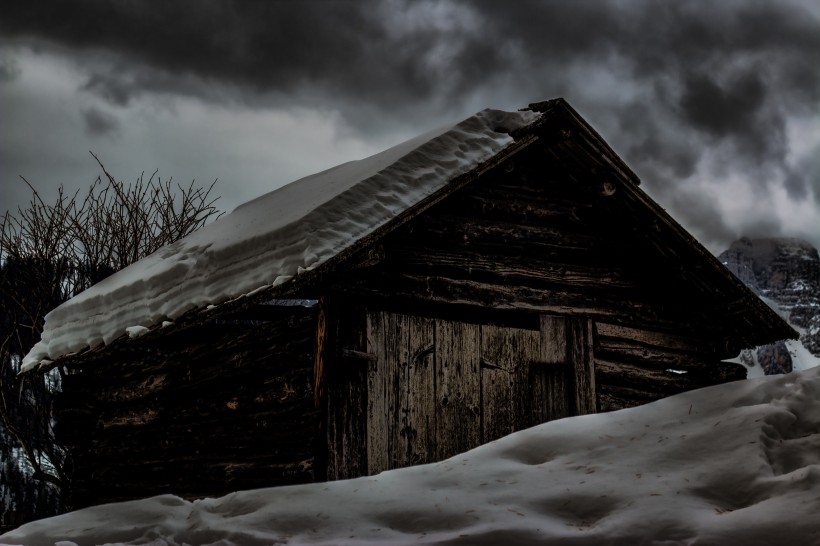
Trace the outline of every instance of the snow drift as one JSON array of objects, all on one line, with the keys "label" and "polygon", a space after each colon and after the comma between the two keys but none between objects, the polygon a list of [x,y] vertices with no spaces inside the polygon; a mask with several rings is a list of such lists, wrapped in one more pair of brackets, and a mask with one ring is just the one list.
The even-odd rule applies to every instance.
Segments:
[{"label": "snow drift", "polygon": [[142,544],[167,545],[372,544],[590,544],[727,545],[820,544],[820,367],[802,372],[726,384],[674,396],[645,406],[610,413],[569,418],[519,432],[443,462],[391,471],[355,480],[239,492],[221,498],[188,501],[169,495],[138,501],[95,507],[29,524],[0,538],[2,544],[51,545]]}]

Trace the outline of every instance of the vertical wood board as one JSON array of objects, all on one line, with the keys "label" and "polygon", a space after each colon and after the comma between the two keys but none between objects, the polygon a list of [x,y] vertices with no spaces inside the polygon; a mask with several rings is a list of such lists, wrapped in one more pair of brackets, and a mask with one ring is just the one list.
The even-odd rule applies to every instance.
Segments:
[{"label": "vertical wood board", "polygon": [[482,442],[492,441],[527,426],[528,419],[524,419],[526,402],[529,393],[527,372],[529,363],[537,357],[539,338],[538,332],[513,328],[507,328],[491,325],[482,325],[481,331]]},{"label": "vertical wood board", "polygon": [[404,466],[433,462],[436,449],[436,414],[435,359],[435,323],[433,319],[418,317],[409,317],[409,342],[408,353],[410,358],[408,365],[408,402],[407,426],[405,430],[405,439],[407,448]]},{"label": "vertical wood board", "polygon": [[436,322],[436,385],[437,407],[436,440],[437,446],[436,459],[441,460],[470,449],[480,444],[480,333],[478,325],[440,320]]},{"label": "vertical wood board", "polygon": [[407,451],[407,444],[405,431],[408,424],[409,400],[408,364],[410,359],[409,351],[410,321],[408,315],[390,314],[385,314],[384,323],[388,326],[385,330],[385,350],[389,356],[385,358],[387,379],[388,407],[388,469],[399,468],[403,466]]},{"label": "vertical wood board", "polygon": [[575,411],[576,415],[596,413],[597,407],[593,350],[593,328],[591,319],[574,317],[568,319],[568,355],[573,370],[575,405]]},{"label": "vertical wood board", "polygon": [[367,439],[368,474],[372,475],[388,469],[388,452],[387,448],[388,426],[388,400],[386,367],[384,314],[379,312],[367,312],[367,351],[377,357],[369,364],[368,375]]},{"label": "vertical wood board", "polygon": [[366,320],[363,309],[347,302],[345,307],[345,321],[338,321],[338,314],[330,314],[329,331],[335,339],[332,360],[326,367],[328,390],[328,479],[344,479],[356,477],[366,474],[368,470],[366,442],[367,435],[366,424],[368,397],[367,387],[368,361],[355,356],[362,353],[365,346],[365,338]]},{"label": "vertical wood board", "polygon": [[540,356],[539,361],[545,364],[551,364],[564,365],[567,361],[567,344],[566,317],[547,315],[541,315],[540,320],[540,335],[541,341]]},{"label": "vertical wood board", "polygon": [[534,426],[542,423],[572,415],[575,408],[571,405],[571,389],[573,385],[568,379],[569,365],[551,365],[547,366],[536,363],[530,367],[530,419],[529,426]]}]

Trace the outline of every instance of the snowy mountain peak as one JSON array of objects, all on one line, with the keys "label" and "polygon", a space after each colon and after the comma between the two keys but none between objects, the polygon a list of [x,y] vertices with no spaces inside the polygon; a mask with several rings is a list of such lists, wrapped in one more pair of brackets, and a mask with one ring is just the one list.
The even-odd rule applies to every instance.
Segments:
[{"label": "snowy mountain peak", "polygon": [[768,373],[782,373],[814,366],[820,358],[820,256],[817,249],[807,242],[799,239],[785,238],[768,238],[752,239],[744,237],[736,241],[718,257],[739,279],[761,296],[763,300],[781,314],[800,334],[800,340],[781,342],[760,348],[756,351],[744,351],[740,360],[753,369],[758,364]]},{"label": "snowy mountain peak", "polygon": [[763,295],[773,292],[780,294],[786,291],[794,291],[798,292],[809,291],[820,292],[820,257],[817,250],[809,243],[800,239],[784,238],[768,238],[752,239],[744,237],[732,243],[729,249],[720,255],[719,259],[737,276],[757,292]]}]

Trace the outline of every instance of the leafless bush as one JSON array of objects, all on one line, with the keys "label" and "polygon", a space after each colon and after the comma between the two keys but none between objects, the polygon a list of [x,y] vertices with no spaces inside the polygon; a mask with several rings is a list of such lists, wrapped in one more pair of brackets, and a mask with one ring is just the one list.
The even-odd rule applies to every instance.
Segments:
[{"label": "leafless bush", "polygon": [[0,415],[7,429],[23,449],[36,477],[63,489],[70,479],[65,470],[65,454],[53,441],[49,403],[50,387],[60,382],[61,368],[55,369],[56,376],[21,377],[17,375],[21,359],[39,338],[45,314],[59,304],[112,273],[195,231],[220,214],[211,195],[215,182],[207,187],[175,185],[170,178],[163,181],[156,171],[146,179],[143,172],[135,183],[128,185],[116,180],[105,168],[100,160],[92,153],[102,172],[85,193],[67,194],[61,186],[52,204],[47,204],[33,186],[23,178],[33,193],[28,206],[5,212],[0,221],[0,301],[3,311],[0,338]]}]

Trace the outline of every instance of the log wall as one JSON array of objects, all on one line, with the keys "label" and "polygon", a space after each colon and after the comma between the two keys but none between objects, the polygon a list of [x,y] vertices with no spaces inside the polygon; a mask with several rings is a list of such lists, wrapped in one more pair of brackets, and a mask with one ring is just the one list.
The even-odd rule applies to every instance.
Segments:
[{"label": "log wall", "polygon": [[107,352],[105,360],[88,362],[65,378],[63,394],[56,400],[57,439],[71,449],[74,466],[74,506],[154,495],[168,492],[187,497],[219,495],[240,489],[313,481],[319,415],[314,403],[313,364],[315,310],[289,306],[279,318],[264,321],[232,320],[214,321],[151,340],[121,343],[117,352]]},{"label": "log wall", "polygon": [[[65,381],[65,394],[57,400],[58,436],[74,453],[77,505],[171,492],[191,497],[269,485],[351,477],[444,458],[523,427],[562,416],[633,406],[685,390],[741,377],[743,369],[719,361],[734,355],[723,337],[722,309],[710,306],[714,295],[682,259],[633,226],[651,226],[629,199],[612,199],[619,187],[584,161],[568,161],[572,150],[556,151],[548,141],[529,148],[367,246],[335,268],[319,268],[302,297],[321,297],[320,310],[292,307],[274,317],[268,309],[249,319],[210,321],[165,335],[160,331],[103,352],[104,360],[86,359]],[[583,353],[568,369],[556,355]]]},{"label": "log wall", "polygon": [[606,411],[639,405],[688,390],[745,378],[746,372],[743,366],[719,361],[698,347],[695,340],[683,336],[598,322],[595,326],[594,346],[596,378],[598,385],[599,409]]},{"label": "log wall", "polygon": [[596,326],[588,333],[596,346],[595,359],[586,365],[600,385],[596,399],[588,402],[586,412],[632,406],[684,390],[741,377],[741,369],[720,361],[735,356],[723,337],[720,310],[710,308],[710,299],[696,292],[698,285],[682,281],[681,264],[659,255],[652,239],[631,229],[627,216],[636,212],[600,188],[608,186],[597,173],[565,170],[543,158],[534,161],[522,152],[515,163],[499,168],[450,196],[368,250],[368,266],[355,270],[334,287],[341,292],[378,301],[399,311],[451,313],[486,316],[488,321],[503,320],[502,313],[528,313],[536,319],[543,314],[591,318]]}]

